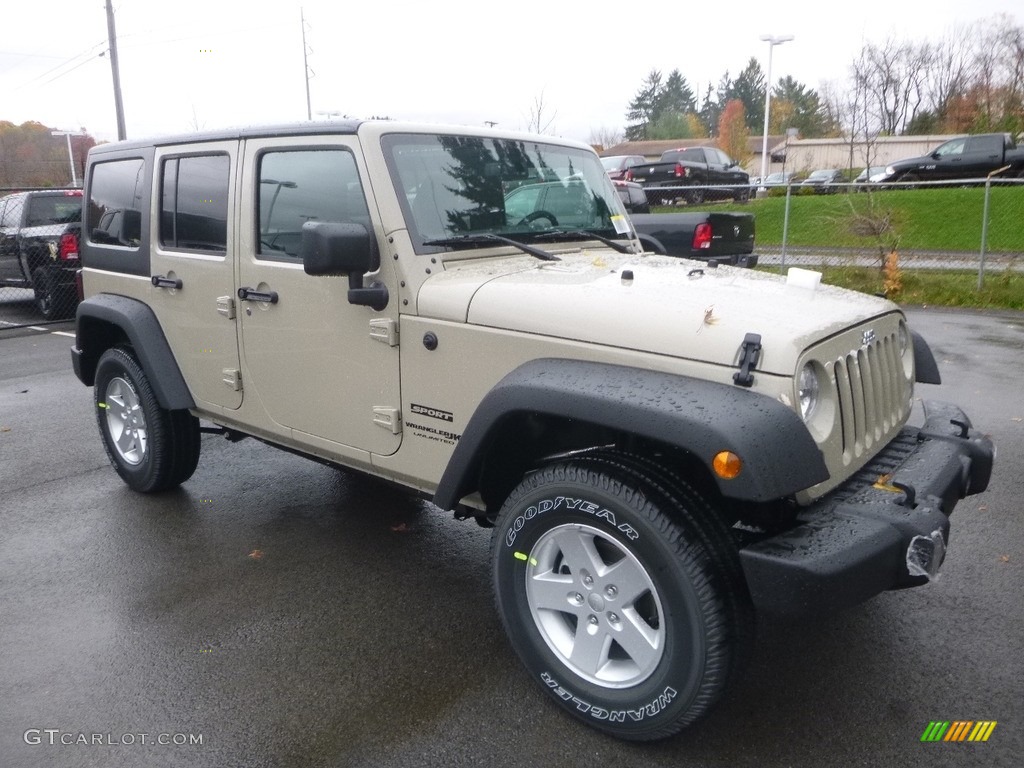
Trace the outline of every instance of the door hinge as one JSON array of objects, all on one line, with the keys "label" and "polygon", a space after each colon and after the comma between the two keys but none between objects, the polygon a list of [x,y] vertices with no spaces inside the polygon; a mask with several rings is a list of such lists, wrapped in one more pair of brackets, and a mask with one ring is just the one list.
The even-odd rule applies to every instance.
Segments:
[{"label": "door hinge", "polygon": [[387,318],[377,318],[369,321],[370,327],[370,338],[385,343],[389,346],[393,347],[399,344],[398,338],[399,334],[397,322],[395,320]]},{"label": "door hinge", "polygon": [[373,406],[373,423],[389,431],[396,436],[402,432],[401,416],[398,408],[382,406]]},{"label": "door hinge", "polygon": [[234,391],[242,391],[242,380],[240,370],[236,369],[222,369],[222,382]]},{"label": "door hinge", "polygon": [[217,308],[217,312],[229,319],[235,319],[235,299],[231,296],[221,296],[216,299]]}]

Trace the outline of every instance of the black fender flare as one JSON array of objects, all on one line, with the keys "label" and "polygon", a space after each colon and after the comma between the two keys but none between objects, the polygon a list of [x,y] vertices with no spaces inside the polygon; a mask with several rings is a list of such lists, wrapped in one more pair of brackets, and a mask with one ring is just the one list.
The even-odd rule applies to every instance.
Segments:
[{"label": "black fender flare", "polygon": [[[602,363],[561,359],[538,359],[523,364],[505,376],[482,400],[461,436],[435,492],[434,503],[442,509],[454,509],[463,497],[475,491],[482,463],[503,421],[523,413],[549,415],[602,426],[677,447],[695,455],[706,467],[725,497],[754,502],[778,500],[829,478],[823,455],[800,418],[792,409],[771,398],[743,388],[673,374]],[[733,480],[723,480],[712,472],[713,456],[727,449],[743,460],[744,470]]]},{"label": "black fender flare", "polygon": [[148,305],[135,299],[115,294],[98,294],[79,303],[76,315],[76,343],[72,350],[73,365],[77,377],[87,386],[94,385],[97,363],[102,353],[121,339],[127,338],[162,407],[169,410],[192,409],[195,403],[156,316]]},{"label": "black fender flare", "polygon": [[911,331],[915,369],[915,379],[916,383],[941,384],[941,377],[936,360],[926,340],[918,332]]}]

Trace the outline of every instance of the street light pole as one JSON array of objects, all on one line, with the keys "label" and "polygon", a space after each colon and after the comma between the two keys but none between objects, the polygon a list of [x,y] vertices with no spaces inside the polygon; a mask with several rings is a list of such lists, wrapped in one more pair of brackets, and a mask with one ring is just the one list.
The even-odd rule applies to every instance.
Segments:
[{"label": "street light pole", "polygon": [[767,68],[764,121],[763,132],[761,166],[761,176],[760,185],[763,186],[767,173],[769,115],[770,107],[772,58],[773,48],[777,45],[794,40],[794,35],[773,36],[769,35],[762,35],[759,39],[769,43],[769,52]]},{"label": "street light pole", "polygon": [[78,184],[71,142],[71,136],[81,137],[87,134],[81,131],[70,131],[52,130],[51,135],[55,137],[60,136],[65,136],[66,138],[71,174],[71,186],[77,188]]}]

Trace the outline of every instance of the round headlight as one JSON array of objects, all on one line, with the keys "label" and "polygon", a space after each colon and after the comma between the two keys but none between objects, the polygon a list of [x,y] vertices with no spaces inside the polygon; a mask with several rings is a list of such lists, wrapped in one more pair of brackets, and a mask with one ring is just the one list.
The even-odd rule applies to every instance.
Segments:
[{"label": "round headlight", "polygon": [[798,382],[798,398],[801,416],[805,422],[810,420],[814,413],[819,400],[820,384],[816,370],[812,363],[807,363],[801,370]]}]

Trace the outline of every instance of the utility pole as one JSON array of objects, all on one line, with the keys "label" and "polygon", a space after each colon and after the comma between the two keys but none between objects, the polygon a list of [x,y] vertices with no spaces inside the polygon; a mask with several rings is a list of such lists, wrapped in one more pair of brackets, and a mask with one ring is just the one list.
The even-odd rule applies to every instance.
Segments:
[{"label": "utility pole", "polygon": [[118,139],[123,141],[126,137],[125,121],[122,100],[117,49],[115,24],[112,4],[112,0],[106,0],[106,9],[110,58],[112,73],[118,136]]},{"label": "utility pole", "polygon": [[304,62],[305,85],[307,108],[307,120],[311,122],[312,116],[310,94],[309,84],[310,74],[307,57],[308,51],[305,34],[306,26],[304,19],[304,12],[300,6],[300,17],[302,29],[303,56]]}]

